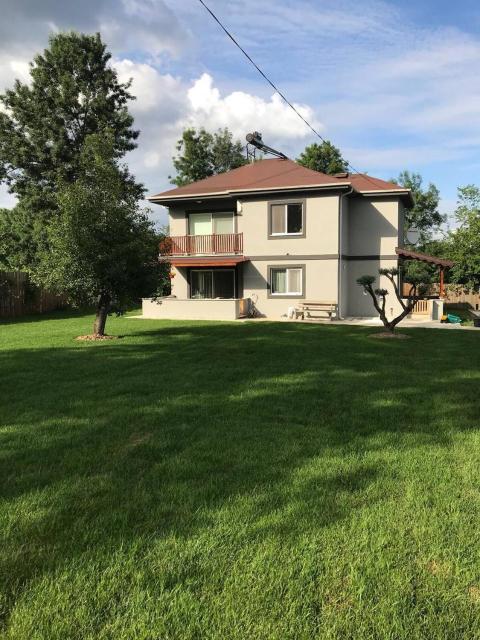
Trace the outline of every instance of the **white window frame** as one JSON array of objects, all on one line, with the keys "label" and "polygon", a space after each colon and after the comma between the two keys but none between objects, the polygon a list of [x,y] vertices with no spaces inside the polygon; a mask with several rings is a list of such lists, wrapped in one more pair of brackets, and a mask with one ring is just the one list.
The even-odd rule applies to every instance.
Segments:
[{"label": "white window frame", "polygon": [[[305,204],[303,200],[297,200],[299,201],[281,202],[273,202],[269,203],[269,214],[270,218],[269,222],[270,232],[270,237],[297,236],[304,236],[305,214]],[[288,205],[301,205],[302,221],[302,226],[300,232],[288,232]],[[272,214],[272,206],[284,206],[284,232],[273,232],[272,229],[273,225]]]},{"label": "white window frame", "polygon": [[[276,292],[270,291],[270,296],[302,296],[304,283],[303,282],[303,267],[285,267],[275,266],[270,268],[270,287],[272,290],[273,274],[274,271],[286,271],[286,292]],[[292,271],[300,271],[300,291],[290,291],[290,278],[289,273]]]}]

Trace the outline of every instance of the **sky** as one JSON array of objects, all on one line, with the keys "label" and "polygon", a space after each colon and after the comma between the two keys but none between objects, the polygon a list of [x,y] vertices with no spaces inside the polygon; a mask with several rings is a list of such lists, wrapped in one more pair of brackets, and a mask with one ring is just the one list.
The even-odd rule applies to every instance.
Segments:
[{"label": "sky", "polygon": [[[335,0],[205,0],[262,69],[321,134],[335,144],[355,169],[387,180],[405,169],[421,173],[426,183],[432,182],[440,188],[442,212],[454,212],[457,186],[480,182],[480,3],[476,0]],[[112,62],[122,80],[132,79],[132,92],[137,98],[129,107],[141,132],[137,149],[126,157],[131,170],[151,194],[168,188],[176,142],[185,126],[203,126],[209,130],[227,126],[242,142],[249,131],[260,130],[266,143],[294,158],[317,138],[287,106],[228,39],[197,0],[2,0],[2,19],[0,23],[0,93],[17,79],[28,82],[28,61],[47,46],[50,34],[71,29],[88,33],[100,31],[112,54]],[[0,206],[11,206],[14,200],[0,185]],[[165,211],[154,205],[153,218],[164,224]]]}]

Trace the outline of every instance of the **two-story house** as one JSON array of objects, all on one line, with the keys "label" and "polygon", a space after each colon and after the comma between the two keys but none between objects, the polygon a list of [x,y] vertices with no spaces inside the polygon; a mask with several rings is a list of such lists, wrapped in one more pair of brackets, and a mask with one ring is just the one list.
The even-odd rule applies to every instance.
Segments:
[{"label": "two-story house", "polygon": [[[327,175],[305,168],[289,159],[266,159],[182,187],[169,190],[148,199],[169,208],[170,236],[160,251],[172,266],[172,296],[155,301],[143,300],[143,315],[152,318],[203,319],[233,319],[246,314],[252,301],[260,315],[277,320],[302,300],[329,301],[335,303],[338,317],[375,316],[372,304],[355,281],[363,274],[378,275],[378,268],[397,266],[398,248],[403,246],[403,207],[412,205],[411,191],[395,184],[360,174]],[[393,312],[396,308],[395,295],[389,297]],[[388,282],[380,279],[381,286],[388,289]]]}]

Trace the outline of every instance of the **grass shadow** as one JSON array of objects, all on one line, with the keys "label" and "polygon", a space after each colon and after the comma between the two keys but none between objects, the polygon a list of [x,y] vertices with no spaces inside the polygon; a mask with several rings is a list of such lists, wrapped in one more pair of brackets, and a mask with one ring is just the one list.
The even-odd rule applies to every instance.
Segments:
[{"label": "grass shadow", "polygon": [[[409,331],[411,341],[371,341],[371,331],[342,326],[288,325],[284,323],[245,323],[241,325],[202,323],[135,324],[118,321],[125,339],[106,344],[71,343],[68,335],[54,346],[0,350],[0,381],[2,392],[0,495],[6,510],[0,577],[7,586],[3,618],[5,622],[17,597],[43,574],[51,573],[94,550],[100,554],[143,539],[186,539],[217,526],[223,513],[240,506],[249,525],[247,535],[299,539],[307,532],[353,518],[356,511],[383,500],[382,483],[394,481],[392,469],[382,462],[396,447],[449,446],[454,435],[478,427],[478,345],[468,332],[445,340],[441,332]],[[373,452],[377,461],[365,463],[361,457]]]}]

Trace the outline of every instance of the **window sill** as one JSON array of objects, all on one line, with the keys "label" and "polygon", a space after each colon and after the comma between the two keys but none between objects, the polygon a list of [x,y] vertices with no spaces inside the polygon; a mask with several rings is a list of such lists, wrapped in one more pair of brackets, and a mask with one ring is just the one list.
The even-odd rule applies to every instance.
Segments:
[{"label": "window sill", "polygon": [[280,234],[269,234],[268,238],[271,239],[300,238],[305,238],[305,233],[300,233]]}]

